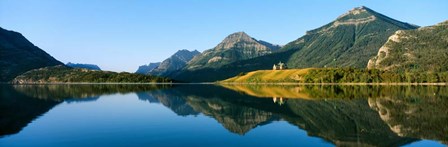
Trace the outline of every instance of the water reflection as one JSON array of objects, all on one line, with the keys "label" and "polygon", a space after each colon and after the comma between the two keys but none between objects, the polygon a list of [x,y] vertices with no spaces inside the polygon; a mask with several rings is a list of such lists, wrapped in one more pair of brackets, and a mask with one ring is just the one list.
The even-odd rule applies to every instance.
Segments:
[{"label": "water reflection", "polygon": [[199,112],[195,111],[191,106],[187,104],[186,99],[184,99],[183,94],[170,88],[170,89],[157,90],[142,92],[138,92],[136,93],[139,99],[142,100],[147,101],[151,103],[160,103],[167,107],[180,116],[195,115],[199,114]]},{"label": "water reflection", "polygon": [[57,105],[64,101],[68,103],[79,102],[87,102],[96,101],[100,95],[122,93],[120,94],[142,91],[147,91],[157,89],[162,89],[167,87],[170,85],[111,85],[106,84],[102,85],[0,85],[0,137],[17,133],[30,122],[48,111]]},{"label": "water reflection", "polygon": [[48,101],[37,99],[38,98],[28,96],[20,92],[17,92],[14,88],[10,86],[0,85],[0,137],[17,133],[30,122],[39,116],[48,111],[55,106],[61,102],[55,101]]},{"label": "water reflection", "polygon": [[334,144],[343,146],[352,145],[397,146],[404,145],[422,139],[436,140],[447,144],[448,120],[448,88],[443,86],[318,86],[314,85],[298,86],[240,85],[224,85],[220,86],[210,85],[72,85],[33,85],[7,86],[3,85],[1,89],[0,108],[2,116],[0,120],[0,136],[17,133],[31,121],[49,110],[63,101],[70,102],[95,101],[102,95],[120,93],[135,93],[140,100],[163,105],[180,116],[198,115],[203,114],[214,119],[230,132],[241,135],[245,135],[253,129],[259,126],[267,125],[275,121],[284,121],[306,131],[311,136],[316,136]]},{"label": "water reflection", "polygon": [[[426,139],[442,141],[446,144],[448,140],[448,109],[445,108],[448,106],[448,87],[442,86],[366,86],[310,85],[297,86],[287,85],[223,85],[223,87],[230,89],[249,95],[262,98],[267,98],[274,97],[274,103],[278,102],[278,97],[299,98],[295,100],[288,101],[288,106],[294,105],[293,103],[299,104],[289,108],[302,110],[296,112],[301,113],[308,110],[302,109],[304,103],[315,103],[308,109],[316,108],[318,109],[308,112],[314,115],[318,112],[322,111],[326,111],[327,106],[321,106],[330,102],[332,107],[338,112],[326,118],[324,114],[318,116],[322,119],[343,114],[339,113],[347,108],[352,112],[346,112],[348,118],[356,118],[356,114],[360,112],[365,113],[359,116],[362,120],[363,115],[368,116],[367,119],[375,119],[379,118],[387,124],[388,128],[399,136],[404,137]],[[354,102],[359,103],[356,107],[350,108]],[[378,114],[372,114],[366,113],[373,110]],[[361,128],[361,132],[368,131],[365,128]],[[337,122],[344,119],[338,119],[330,122]],[[325,114],[332,113],[327,111]],[[318,127],[326,126],[323,124]],[[305,102],[304,100],[311,100]],[[313,118],[307,116],[306,118]],[[344,127],[342,125],[337,127]]]},{"label": "water reflection", "polygon": [[13,85],[14,89],[19,92],[28,96],[36,98],[43,99],[58,101],[61,101],[69,99],[75,99],[77,100],[111,94],[123,94],[137,92],[148,91],[170,87],[170,85],[154,85],[124,84],[126,85],[118,84],[77,84],[73,85]]}]

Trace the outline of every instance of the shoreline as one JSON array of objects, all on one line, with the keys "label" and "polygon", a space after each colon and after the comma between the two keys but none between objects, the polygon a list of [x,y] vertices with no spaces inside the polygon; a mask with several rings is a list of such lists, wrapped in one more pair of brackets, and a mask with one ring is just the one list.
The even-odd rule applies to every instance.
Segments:
[{"label": "shoreline", "polygon": [[79,82],[61,83],[60,82],[54,83],[9,83],[5,82],[7,83],[0,83],[0,84],[5,85],[187,85],[204,84],[216,84],[211,82],[203,83],[97,83],[83,82]]},{"label": "shoreline", "polygon": [[448,83],[301,83],[279,82],[270,82],[252,83],[230,82],[209,82],[187,83],[99,83],[79,82],[75,82],[73,83],[0,83],[0,84],[5,85],[371,85],[392,86],[403,86],[410,85],[417,86],[415,85],[430,86],[447,86],[448,84]]},{"label": "shoreline", "polygon": [[447,86],[448,84],[448,83],[291,83],[285,82],[287,83],[282,82],[276,83],[278,82],[271,82],[253,83],[248,83],[230,82],[218,82],[218,84],[229,85],[372,85],[391,86],[397,86],[416,85],[437,86]]}]

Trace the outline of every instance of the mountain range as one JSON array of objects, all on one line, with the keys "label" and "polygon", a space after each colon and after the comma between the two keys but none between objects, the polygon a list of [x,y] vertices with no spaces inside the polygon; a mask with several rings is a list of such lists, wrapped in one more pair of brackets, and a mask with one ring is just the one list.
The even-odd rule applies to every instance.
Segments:
[{"label": "mountain range", "polygon": [[[153,63],[139,67],[136,73],[167,77],[179,82],[212,82],[229,78],[238,75],[243,75],[249,71],[272,69],[273,64],[280,62],[286,63],[289,68],[356,68],[361,69],[366,68],[397,72],[419,72],[423,71],[436,72],[447,72],[448,68],[444,65],[448,64],[447,41],[448,36],[447,29],[447,21],[433,26],[420,28],[418,26],[396,20],[363,6],[355,8],[340,16],[330,23],[309,31],[301,37],[283,46],[276,45],[260,40],[255,39],[244,32],[238,32],[228,35],[216,46],[201,53],[197,51],[180,50],[167,59],[159,63]],[[10,81],[17,76],[31,70],[50,66],[63,65],[60,61],[56,60],[44,51],[35,46],[19,33],[0,28],[0,59],[1,75],[0,82]],[[70,64],[70,66],[76,67],[77,65]],[[47,68],[51,69],[63,69],[61,68]],[[79,65],[88,68],[84,65]]]},{"label": "mountain range", "polygon": [[254,39],[244,32],[237,32],[227,36],[224,40],[215,47],[211,49],[206,50],[201,53],[197,51],[180,50],[170,57],[162,62],[159,66],[145,73],[150,75],[165,76],[171,77],[185,70],[191,71],[192,70],[197,70],[207,68],[219,68],[224,65],[238,61],[257,57],[269,54],[274,52],[280,48],[280,46],[269,43],[265,41]]},{"label": "mountain range", "polygon": [[418,26],[396,20],[376,12],[366,7],[361,7],[355,8],[337,18],[333,21],[323,26],[313,30],[307,31],[305,35],[287,44],[273,53],[251,58],[243,58],[229,62],[217,68],[206,68],[213,65],[204,65],[203,68],[188,68],[169,77],[181,81],[209,82],[226,79],[241,73],[257,70],[268,69],[272,69],[273,64],[280,62],[285,62],[290,68],[327,67],[343,67],[366,68],[369,59],[376,55],[379,49],[387,40],[389,36],[400,30],[416,29]]}]

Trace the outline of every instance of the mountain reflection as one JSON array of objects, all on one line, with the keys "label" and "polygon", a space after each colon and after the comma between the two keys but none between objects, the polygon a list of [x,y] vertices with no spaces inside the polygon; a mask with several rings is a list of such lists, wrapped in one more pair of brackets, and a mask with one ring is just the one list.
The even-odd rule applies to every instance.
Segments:
[{"label": "mountain reflection", "polygon": [[232,133],[243,135],[259,126],[267,125],[274,121],[285,121],[306,131],[311,136],[319,137],[340,146],[364,145],[383,146],[401,146],[422,139],[437,140],[447,144],[448,120],[448,88],[443,86],[342,86],[330,85],[326,86],[318,85],[291,86],[255,85],[151,85],[16,85],[12,86],[2,86],[1,101],[0,106],[2,115],[1,122],[0,135],[17,133],[30,122],[63,101],[70,102],[93,101],[106,94],[125,93],[136,93],[139,100],[162,104],[180,116],[197,115],[201,114],[211,117]]},{"label": "mountain reflection", "polygon": [[198,112],[194,110],[191,106],[186,103],[186,99],[183,98],[181,94],[176,91],[174,91],[171,89],[168,89],[164,90],[156,90],[144,92],[138,92],[136,93],[139,99],[144,101],[148,101],[151,103],[160,103],[167,107],[180,116],[195,115],[199,114]]},{"label": "mountain reflection", "polygon": [[8,85],[0,85],[0,137],[17,133],[30,122],[35,119],[39,116],[45,113],[55,106],[61,102],[55,101],[47,101],[33,98],[22,93],[15,91],[14,88]]},{"label": "mountain reflection", "polygon": [[[371,109],[366,98],[352,99],[353,100],[336,98],[310,100],[312,99],[295,99],[289,98],[286,103],[280,105],[271,99],[261,99],[257,97],[248,95],[242,92],[235,91],[216,86],[204,85],[195,85],[186,87],[174,87],[170,89],[182,94],[187,103],[196,111],[215,119],[227,129],[232,132],[243,135],[255,127],[268,124],[273,121],[279,121],[284,120],[302,129],[307,131],[309,135],[320,137],[337,145],[364,145],[387,146],[397,146],[406,144],[415,141],[417,139],[399,135],[392,131],[386,123],[382,121],[377,111]],[[167,92],[164,97],[170,97],[171,92]],[[265,96],[273,98],[273,96]],[[284,97],[281,98],[285,101]]]},{"label": "mountain reflection", "polygon": [[96,101],[101,95],[121,93],[129,93],[141,91],[146,91],[170,87],[170,85],[121,85],[105,84],[101,85],[97,84],[98,85],[0,85],[0,137],[17,133],[29,123],[64,101],[68,103],[79,102],[87,102]]}]

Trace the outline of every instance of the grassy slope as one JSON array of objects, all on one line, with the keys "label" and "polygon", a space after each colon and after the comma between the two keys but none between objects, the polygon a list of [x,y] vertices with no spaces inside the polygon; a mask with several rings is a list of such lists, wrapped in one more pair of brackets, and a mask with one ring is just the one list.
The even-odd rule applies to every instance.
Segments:
[{"label": "grassy slope", "polygon": [[343,68],[307,68],[303,69],[273,70],[260,70],[246,73],[221,81],[221,83],[448,83],[448,72],[432,73],[426,73],[422,72],[418,73],[400,73],[384,71],[373,69],[367,70],[369,69]]},{"label": "grassy slope", "polygon": [[301,82],[303,78],[302,77],[308,73],[308,71],[312,68],[307,68],[305,69],[298,69],[278,70],[261,70],[250,72],[244,75],[242,75],[227,79],[221,82],[235,82],[239,83],[250,82]]}]

